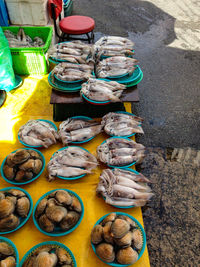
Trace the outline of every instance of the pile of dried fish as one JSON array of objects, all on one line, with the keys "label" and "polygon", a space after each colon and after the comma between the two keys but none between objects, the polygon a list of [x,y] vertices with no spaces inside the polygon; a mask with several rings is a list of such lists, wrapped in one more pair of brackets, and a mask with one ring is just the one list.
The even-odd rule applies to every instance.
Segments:
[{"label": "pile of dried fish", "polygon": [[20,138],[25,144],[33,146],[42,146],[46,148],[56,143],[56,139],[59,139],[59,136],[57,132],[53,126],[49,123],[45,121],[39,120],[29,120],[26,124],[21,127],[20,128],[18,134]]},{"label": "pile of dried fish", "polygon": [[107,114],[102,118],[102,124],[104,128],[104,130],[107,134],[115,136],[126,136],[130,135],[134,133],[144,133],[142,128],[141,125],[142,121],[143,123],[143,119],[139,117],[124,113],[111,112]]},{"label": "pile of dried fish", "polygon": [[94,120],[77,119],[69,118],[61,123],[59,127],[59,134],[63,144],[65,147],[68,143],[75,142],[79,142],[87,140],[90,138],[95,136],[101,132],[102,128],[101,124]]},{"label": "pile of dried fish", "polygon": [[59,266],[72,267],[74,266],[74,262],[73,262],[71,257],[67,250],[66,250],[62,247],[57,246],[59,245],[47,244],[49,245],[44,245],[39,247],[32,252],[27,258],[23,264],[22,267],[50,267]]},{"label": "pile of dried fish", "polygon": [[14,249],[10,244],[4,241],[3,242],[0,238],[0,266],[5,267],[15,267],[16,265],[16,257]]},{"label": "pile of dried fish", "polygon": [[47,169],[49,173],[49,179],[47,180],[52,181],[56,176],[69,177],[74,177],[89,173],[91,173],[91,170],[95,168],[98,165],[97,160],[94,155],[79,147],[72,146],[66,148],[62,150],[57,151],[52,157],[47,166]]},{"label": "pile of dried fish", "polygon": [[54,232],[55,230],[61,232],[67,231],[76,225],[80,218],[82,211],[81,203],[75,196],[71,195],[65,190],[56,190],[51,193],[46,197],[41,200],[38,205],[35,212],[35,217],[39,225],[44,231],[49,232]]},{"label": "pile of dried fish", "polygon": [[5,163],[3,167],[3,172],[6,178],[12,181],[19,182],[24,182],[30,180],[39,174],[43,166],[43,163],[42,158],[39,153],[34,150],[28,149],[30,150],[20,149],[14,153],[10,153],[7,157]]},{"label": "pile of dried fish", "polygon": [[123,37],[113,36],[105,36],[101,38],[95,43],[93,50],[95,51],[93,52],[97,60],[98,59],[102,56],[110,57],[111,56],[129,56],[135,54],[133,53],[134,43],[128,39]]},{"label": "pile of dried fish", "polygon": [[92,78],[90,78],[87,83],[82,84],[81,94],[83,94],[87,97],[92,100],[99,101],[103,101],[120,102],[120,96],[121,96],[124,89],[126,89],[125,85],[120,84],[114,81],[110,81],[110,82]]},{"label": "pile of dried fish", "polygon": [[103,220],[100,224],[95,225],[91,233],[91,241],[95,246],[96,250],[96,254],[104,261],[109,263],[113,262],[126,265],[135,263],[138,258],[138,254],[143,246],[143,237],[141,231],[139,227],[132,219],[127,216],[123,215],[118,215],[115,213],[111,213],[105,218]]},{"label": "pile of dried fish", "polygon": [[116,166],[125,166],[130,164],[134,162],[139,163],[141,163],[144,157],[145,147],[141,144],[136,143],[132,140],[123,138],[109,138],[103,143],[97,147],[97,154],[100,161],[109,165]]},{"label": "pile of dried fish", "polygon": [[25,34],[24,30],[21,27],[16,35],[12,32],[8,30],[6,30],[5,29],[4,34],[7,39],[9,43],[9,47],[40,47],[44,46],[44,42],[43,41],[40,37],[36,37],[32,40],[30,36]]},{"label": "pile of dried fish", "polygon": [[0,231],[3,232],[13,230],[20,224],[20,217],[24,218],[28,215],[30,208],[30,203],[29,199],[23,191],[15,189],[10,189],[10,190],[2,192],[1,190],[0,195]]},{"label": "pile of dried fish", "polygon": [[55,66],[54,70],[53,68],[52,74],[56,74],[54,75],[59,79],[63,81],[74,81],[81,80],[81,81],[89,79],[92,75],[93,65],[81,64],[75,64],[63,62]]},{"label": "pile of dried fish", "polygon": [[77,40],[75,41],[60,43],[57,44],[48,51],[49,56],[60,60],[65,60],[72,63],[85,64],[90,61],[91,51],[91,46],[80,41]]},{"label": "pile of dried fish", "polygon": [[144,206],[146,203],[153,195],[151,192],[151,188],[147,185],[147,182],[150,182],[146,177],[141,174],[137,174],[131,171],[116,168],[112,170],[110,169],[105,169],[101,174],[99,183],[96,190],[98,194],[102,195],[105,199],[106,203],[111,205],[115,205],[124,207],[131,206]]},{"label": "pile of dried fish", "polygon": [[96,74],[98,78],[100,78],[113,77],[127,74],[130,75],[134,72],[135,68],[135,65],[137,65],[138,61],[135,59],[127,57],[121,56],[116,56],[114,57],[110,57],[103,60],[98,63],[96,67]]}]

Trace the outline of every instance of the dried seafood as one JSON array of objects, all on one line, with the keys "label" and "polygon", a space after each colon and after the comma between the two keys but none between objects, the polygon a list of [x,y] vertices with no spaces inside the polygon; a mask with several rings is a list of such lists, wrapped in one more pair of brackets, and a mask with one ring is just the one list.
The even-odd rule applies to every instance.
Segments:
[{"label": "dried seafood", "polygon": [[26,218],[28,215],[30,208],[30,201],[29,199],[23,191],[16,189],[9,189],[11,190],[1,192],[0,209],[0,232],[3,232],[13,230],[19,226],[20,222],[20,218]]},{"label": "dried seafood", "polygon": [[26,124],[20,127],[19,132],[18,134],[20,138],[25,144],[33,146],[42,146],[46,148],[47,148],[53,144],[55,144],[57,139],[59,139],[59,136],[55,128],[51,124],[46,121],[40,120],[29,120]]},{"label": "dried seafood", "polygon": [[99,183],[96,190],[98,194],[103,196],[108,204],[120,206],[124,207],[131,206],[144,206],[146,203],[153,195],[150,188],[147,184],[147,182],[151,182],[141,174],[137,174],[131,171],[116,168],[112,170],[110,169],[105,169],[101,174]]},{"label": "dried seafood", "polygon": [[49,181],[52,181],[56,176],[71,177],[79,176],[80,175],[90,173],[92,169],[96,168],[97,164],[97,159],[91,154],[85,150],[82,149],[78,147],[72,146],[66,148],[62,150],[57,151],[52,157],[47,166],[47,169],[49,173]]},{"label": "dried seafood", "polygon": [[[122,264],[132,264],[136,262],[138,258],[138,255],[143,245],[143,237],[139,227],[137,225],[132,219],[127,216],[123,215],[118,215],[114,213],[110,213],[100,224],[95,225],[92,230],[91,235],[91,242],[95,245],[96,253],[103,261],[110,263],[112,262]],[[114,217],[114,220],[110,220],[111,217]]]},{"label": "dried seafood", "polygon": [[125,85],[120,84],[114,81],[110,81],[110,82],[92,78],[90,78],[87,82],[87,83],[82,84],[81,94],[83,94],[87,97],[92,100],[99,101],[108,101],[108,100],[112,102],[120,102],[120,96],[121,96],[124,89],[126,89]]},{"label": "dried seafood", "polygon": [[144,157],[145,147],[141,144],[136,143],[132,140],[123,138],[109,138],[103,143],[97,147],[97,154],[100,161],[109,165],[116,166],[125,166],[130,164],[134,162],[136,162],[136,164],[141,163]]},{"label": "dried seafood", "polygon": [[59,127],[59,134],[63,144],[65,147],[68,143],[75,142],[79,142],[87,140],[90,138],[95,136],[101,132],[102,128],[101,124],[94,120],[81,119],[77,118],[69,118],[61,123]]},{"label": "dried seafood", "polygon": [[134,133],[139,133],[143,134],[144,133],[142,128],[141,125],[142,121],[143,123],[143,119],[139,117],[131,115],[124,113],[111,112],[107,114],[102,118],[102,124],[104,128],[104,130],[107,134],[115,136],[126,136],[130,135]]},{"label": "dried seafood", "polygon": [[3,172],[6,178],[11,181],[19,182],[25,182],[33,178],[39,174],[43,166],[43,163],[42,158],[39,153],[34,150],[30,149],[20,149],[15,152],[8,155],[4,165],[3,168]]},{"label": "dried seafood", "polygon": [[81,216],[82,211],[82,207],[80,201],[76,197],[69,193],[65,190],[56,190],[51,193],[46,197],[41,200],[38,204],[35,213],[35,217],[38,223],[42,230],[46,232],[52,232],[56,231],[60,232],[64,232],[69,230],[76,225],[79,220]]}]

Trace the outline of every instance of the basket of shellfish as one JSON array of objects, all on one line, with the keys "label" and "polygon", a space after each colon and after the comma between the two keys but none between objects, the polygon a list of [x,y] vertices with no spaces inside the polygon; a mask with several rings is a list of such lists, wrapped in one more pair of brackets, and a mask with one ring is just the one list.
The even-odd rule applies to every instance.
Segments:
[{"label": "basket of shellfish", "polygon": [[32,212],[33,204],[32,199],[28,192],[23,189],[16,187],[7,187],[9,188],[4,188],[0,190],[0,234],[7,234],[15,231],[22,227],[28,220],[30,217]]},{"label": "basket of shellfish", "polygon": [[18,266],[19,262],[19,258],[18,251],[16,247],[13,242],[9,239],[4,237],[0,237],[0,266]]},{"label": "basket of shellfish", "polygon": [[66,189],[56,189],[48,192],[41,197],[37,202],[34,208],[33,215],[33,220],[35,225],[39,231],[46,235],[51,236],[61,236],[69,234],[77,228],[81,222],[83,218],[84,212],[84,208],[83,203],[80,197],[74,192],[70,190]]},{"label": "basket of shellfish", "polygon": [[4,180],[5,180],[9,183],[17,185],[22,185],[30,183],[37,179],[42,173],[45,167],[45,159],[42,153],[39,151],[35,149],[23,148],[24,149],[19,149],[12,152],[5,158],[1,166],[1,174]]},{"label": "basket of shellfish", "polygon": [[21,261],[19,266],[22,267],[30,266],[28,267],[37,266],[62,266],[75,267],[77,266],[75,258],[73,254],[69,248],[63,244],[59,242],[53,241],[48,241],[39,244],[30,249],[24,256]]},{"label": "basket of shellfish", "polygon": [[126,213],[120,212],[110,213],[106,215],[99,219],[93,228],[91,234],[91,241],[92,247],[96,255],[105,263],[112,266],[128,266],[134,264],[138,260],[139,260],[144,252],[146,245],[146,236],[144,230],[142,226],[135,218],[130,215]]}]

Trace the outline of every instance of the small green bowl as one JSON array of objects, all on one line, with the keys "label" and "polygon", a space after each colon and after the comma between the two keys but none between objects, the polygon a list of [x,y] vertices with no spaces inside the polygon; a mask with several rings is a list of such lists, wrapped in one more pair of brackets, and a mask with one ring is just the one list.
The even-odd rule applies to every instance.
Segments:
[{"label": "small green bowl", "polygon": [[19,254],[17,248],[13,242],[9,239],[5,237],[0,237],[0,242],[5,242],[10,246],[13,248],[14,252],[14,256],[16,260],[16,266],[19,266]]},{"label": "small green bowl", "polygon": [[77,267],[77,264],[74,256],[72,252],[68,247],[61,243],[56,241],[47,241],[45,242],[39,243],[39,244],[33,247],[25,254],[20,262],[19,267],[22,267],[25,262],[34,252],[34,251],[40,247],[44,246],[45,247],[49,245],[52,245],[53,246],[52,250],[55,246],[55,249],[60,247],[61,248],[65,249],[67,251],[71,258],[73,263],[72,265],[73,267]]},{"label": "small green bowl", "polygon": [[29,193],[25,190],[21,188],[17,187],[9,187],[1,189],[0,188],[0,192],[3,191],[1,192],[9,191],[11,189],[16,189],[24,192],[28,198],[30,202],[30,207],[29,212],[26,218],[23,218],[18,216],[20,220],[20,224],[14,229],[9,231],[3,232],[0,231],[0,235],[4,234],[8,234],[16,231],[22,227],[29,219],[31,215],[33,207],[33,202],[31,197]]},{"label": "small green bowl", "polygon": [[[36,203],[34,207],[33,214],[33,220],[35,225],[39,231],[46,235],[55,237],[62,236],[69,234],[75,230],[80,224],[83,218],[84,214],[84,207],[83,202],[79,196],[74,192],[68,189],[62,189],[58,188],[60,189],[55,189],[50,191],[46,193],[42,196],[39,199]],[[66,191],[71,195],[76,197],[79,201],[81,205],[82,210],[81,215],[78,221],[75,226],[70,229],[66,231],[61,230],[61,228],[57,227],[57,229],[55,231],[51,232],[47,232],[42,229],[41,228],[38,223],[36,217],[35,219],[35,215],[36,209],[40,201],[45,198],[50,194],[55,191],[57,191],[58,190],[62,190]]]}]

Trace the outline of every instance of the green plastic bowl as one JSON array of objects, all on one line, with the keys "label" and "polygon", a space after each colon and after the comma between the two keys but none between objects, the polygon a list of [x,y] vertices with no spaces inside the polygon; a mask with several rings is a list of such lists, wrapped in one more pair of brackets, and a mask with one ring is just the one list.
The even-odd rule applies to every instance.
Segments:
[{"label": "green plastic bowl", "polygon": [[20,265],[19,264],[19,254],[17,249],[14,243],[9,239],[5,237],[0,237],[0,242],[6,242],[7,244],[13,248],[14,252],[14,256],[16,260],[16,266]]}]

